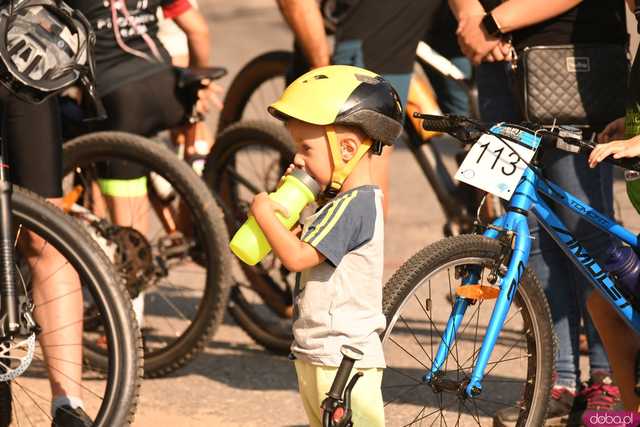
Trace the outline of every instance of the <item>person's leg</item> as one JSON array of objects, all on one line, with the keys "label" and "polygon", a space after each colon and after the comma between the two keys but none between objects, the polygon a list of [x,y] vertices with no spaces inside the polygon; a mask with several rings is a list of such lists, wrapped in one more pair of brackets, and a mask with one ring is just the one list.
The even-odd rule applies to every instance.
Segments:
[{"label": "person's leg", "polygon": [[[43,352],[51,387],[53,408],[71,403],[74,407],[82,405],[82,358],[83,300],[79,278],[66,259],[37,235],[26,232],[19,235],[18,248],[31,267],[35,320],[42,329],[38,339]],[[3,92],[0,96],[2,100],[3,136],[7,142],[8,160],[12,182],[33,191],[59,206],[62,194],[62,142],[57,101],[53,99],[39,105],[28,104]]]},{"label": "person's leg", "polygon": [[588,297],[587,304],[592,320],[601,336],[612,368],[615,381],[619,386],[625,409],[633,411],[640,412],[640,397],[634,391],[636,379],[636,358],[640,350],[640,336],[627,325],[611,306],[608,301],[595,291]]},{"label": "person's leg", "polygon": [[[448,114],[470,116],[469,96],[466,90],[462,85],[455,81],[444,77],[437,72],[427,67],[426,73],[436,94],[437,98],[438,104],[443,113]],[[458,67],[468,79],[471,75],[472,69],[470,61],[464,56],[447,58]]]},{"label": "person's leg", "polygon": [[322,427],[320,408],[320,404],[323,398],[318,395],[319,391],[319,387],[317,382],[316,367],[306,362],[299,360],[294,361],[298,382],[300,396],[311,427]]},{"label": "person's leg", "polygon": [[[353,422],[355,426],[381,427],[385,426],[384,409],[381,387],[383,373],[383,369],[370,368],[366,369],[353,369],[350,378],[358,372],[364,373],[352,391],[352,400]],[[312,426],[321,426],[322,415],[320,411],[321,405],[331,387],[338,369],[337,367],[318,366],[295,360],[296,370],[298,374],[300,388],[304,406]]]}]

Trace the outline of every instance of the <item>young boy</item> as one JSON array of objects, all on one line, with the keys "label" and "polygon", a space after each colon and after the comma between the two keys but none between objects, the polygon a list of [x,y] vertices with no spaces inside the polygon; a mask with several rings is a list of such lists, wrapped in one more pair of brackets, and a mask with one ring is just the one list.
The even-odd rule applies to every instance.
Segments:
[{"label": "young boy", "polygon": [[[636,379],[636,358],[640,352],[640,338],[624,321],[604,298],[594,291],[587,301],[587,305],[593,321],[600,334],[613,370],[614,377],[620,389],[625,408],[629,410],[640,411],[640,397],[633,392]],[[640,156],[640,135],[624,140],[625,123],[623,117],[609,124],[598,137],[598,144],[589,156],[589,164],[592,168],[611,155],[615,159],[636,157]]]},{"label": "young boy", "polygon": [[287,88],[280,100],[268,107],[271,114],[284,121],[298,148],[291,168],[301,168],[314,178],[322,188],[321,206],[315,214],[306,219],[300,236],[288,230],[277,219],[274,213],[288,214],[285,208],[270,200],[265,193],[256,195],[250,209],[272,247],[275,254],[290,271],[298,272],[294,294],[293,351],[300,392],[311,426],[321,426],[321,404],[328,392],[342,358],[339,348],[346,343],[364,352],[364,357],[356,363],[356,368],[364,373],[354,389],[352,402],[355,425],[376,427],[385,425],[381,389],[382,369],[386,366],[379,334],[386,328],[382,308],[383,238],[382,193],[372,182],[372,155],[380,153],[384,145],[391,145],[402,130],[402,112],[398,96],[390,84],[376,74],[360,68],[347,66],[329,66],[316,69],[300,77]]}]

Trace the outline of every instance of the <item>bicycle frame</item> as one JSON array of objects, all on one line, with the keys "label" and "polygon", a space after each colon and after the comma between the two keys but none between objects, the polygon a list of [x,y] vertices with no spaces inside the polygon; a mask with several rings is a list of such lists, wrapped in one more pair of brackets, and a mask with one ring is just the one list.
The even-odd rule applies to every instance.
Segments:
[{"label": "bicycle frame", "polygon": [[[527,212],[533,212],[537,220],[550,235],[586,278],[615,308],[618,312],[635,331],[640,332],[640,312],[633,307],[609,275],[577,240],[544,200],[543,195],[572,211],[605,232],[616,237],[636,249],[640,247],[638,236],[578,199],[555,184],[540,177],[531,169],[527,169],[520,181],[509,203],[506,214],[497,219],[484,235],[495,240],[503,233],[513,233],[514,241],[512,253],[507,272],[501,280],[500,291],[470,379],[465,389],[466,394],[471,397],[478,396],[482,390],[482,382],[485,370],[527,264],[531,246],[531,239],[527,218]],[[423,378],[428,383],[444,365],[469,302],[463,298],[457,297],[431,369]],[[466,283],[473,283],[477,277],[466,278]]]}]

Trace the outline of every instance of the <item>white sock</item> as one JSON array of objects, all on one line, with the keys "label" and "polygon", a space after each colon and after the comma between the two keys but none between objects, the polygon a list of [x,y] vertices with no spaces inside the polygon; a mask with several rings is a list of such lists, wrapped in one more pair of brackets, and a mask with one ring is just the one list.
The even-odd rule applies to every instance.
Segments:
[{"label": "white sock", "polygon": [[136,319],[138,323],[139,328],[143,327],[144,314],[145,298],[144,292],[140,292],[138,296],[132,300],[133,309],[136,316]]},{"label": "white sock", "polygon": [[74,396],[68,396],[65,395],[56,397],[52,400],[51,409],[52,417],[55,417],[55,413],[57,409],[63,406],[68,405],[74,409],[79,408],[83,408],[83,402],[81,398]]}]

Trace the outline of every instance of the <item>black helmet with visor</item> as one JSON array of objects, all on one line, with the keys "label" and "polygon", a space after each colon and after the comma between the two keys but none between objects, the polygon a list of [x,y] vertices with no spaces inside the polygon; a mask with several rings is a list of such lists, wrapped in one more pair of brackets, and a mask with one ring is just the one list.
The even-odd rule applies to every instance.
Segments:
[{"label": "black helmet with visor", "polygon": [[95,37],[90,24],[82,14],[61,1],[53,0],[12,0],[3,3],[0,7],[0,82],[19,98],[32,103],[39,103],[78,81],[84,86],[85,92],[94,102],[96,116],[104,113],[95,91],[93,49]]}]

